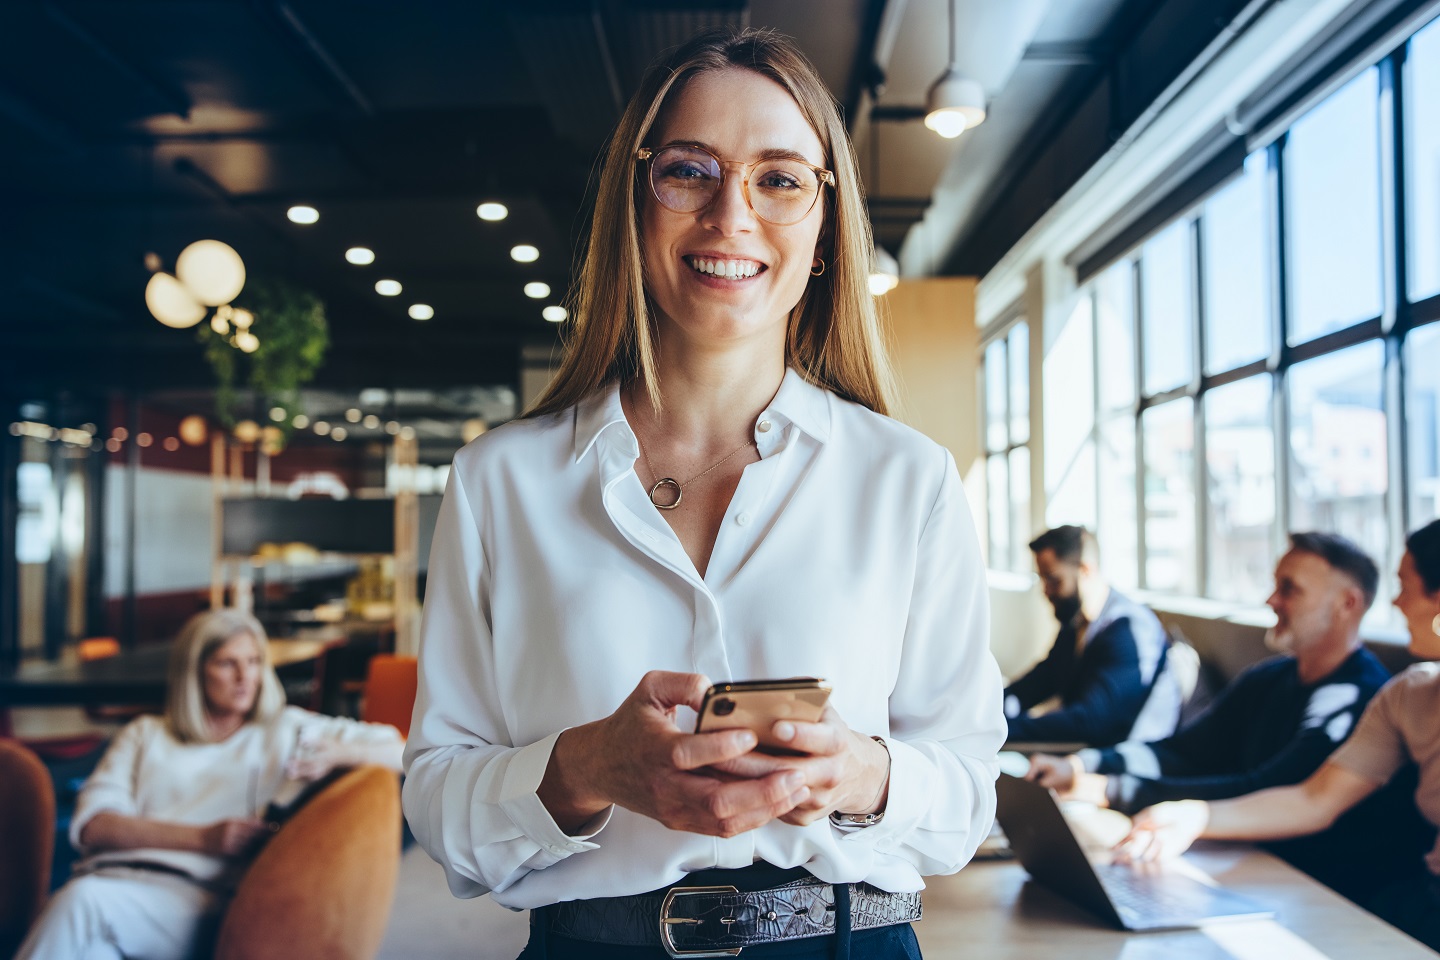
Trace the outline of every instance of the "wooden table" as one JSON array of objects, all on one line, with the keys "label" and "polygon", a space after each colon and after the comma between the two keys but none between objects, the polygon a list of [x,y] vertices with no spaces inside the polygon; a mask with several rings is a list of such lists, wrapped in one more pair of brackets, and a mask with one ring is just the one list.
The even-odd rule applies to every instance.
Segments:
[{"label": "wooden table", "polygon": [[[160,644],[122,652],[116,656],[84,662],[43,663],[24,667],[13,676],[0,677],[0,709],[13,706],[162,705],[165,697],[169,646]],[[314,640],[272,640],[268,643],[272,662],[277,669],[318,660],[327,648],[326,642]]]},{"label": "wooden table", "polygon": [[1274,908],[1276,920],[1221,923],[1204,930],[1130,933],[1112,928],[1097,917],[1030,880],[1017,861],[975,861],[955,876],[930,878],[924,896],[924,919],[915,926],[926,960],[1026,960],[1055,957],[1064,960],[1367,960],[1435,960],[1437,954],[1267,852],[1242,845],[1198,844],[1185,859],[1227,887]]}]

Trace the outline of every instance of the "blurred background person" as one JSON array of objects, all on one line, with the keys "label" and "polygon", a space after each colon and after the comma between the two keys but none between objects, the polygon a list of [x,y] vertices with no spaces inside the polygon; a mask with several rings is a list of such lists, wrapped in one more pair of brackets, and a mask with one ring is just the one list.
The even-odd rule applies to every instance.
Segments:
[{"label": "blurred background person", "polygon": [[[1169,637],[1153,612],[1112,588],[1099,570],[1099,547],[1093,534],[1082,526],[1064,525],[1047,531],[1029,543],[1045,596],[1054,609],[1061,628],[1049,653],[1040,663],[1006,689],[1004,701],[1010,741],[1079,743],[1104,746],[1128,739],[1157,739],[1174,732],[1181,704],[1178,694],[1148,710],[1147,704],[1165,661]],[[1050,711],[1032,713],[1032,709],[1058,696],[1060,705]]]},{"label": "blurred background person", "polygon": [[[1426,659],[1392,679],[1371,701],[1353,734],[1316,773],[1300,783],[1219,801],[1188,800],[1165,802],[1138,813],[1131,834],[1121,845],[1122,855],[1140,860],[1179,855],[1197,838],[1260,840],[1303,836],[1323,830],[1410,765],[1419,766],[1415,803],[1432,826],[1440,823],[1440,662],[1440,597],[1440,521],[1434,521],[1410,535],[1399,568],[1400,590],[1393,603],[1405,617],[1412,655]],[[1366,901],[1370,909],[1433,948],[1440,949],[1440,848],[1433,848],[1406,874],[1392,874],[1392,883]],[[1378,833],[1370,839],[1377,854],[1394,839]]]},{"label": "blurred background person", "polygon": [[207,954],[223,909],[248,860],[272,830],[260,816],[286,781],[316,779],[337,767],[374,763],[399,770],[403,741],[394,727],[320,715],[287,704],[269,658],[265,631],[252,616],[224,608],[199,614],[186,623],[171,650],[165,714],[137,717],[118,734],[80,794],[70,830],[71,841],[82,854],[71,878],[52,898],[17,955],[20,960],[54,960],[58,958],[162,960]]}]

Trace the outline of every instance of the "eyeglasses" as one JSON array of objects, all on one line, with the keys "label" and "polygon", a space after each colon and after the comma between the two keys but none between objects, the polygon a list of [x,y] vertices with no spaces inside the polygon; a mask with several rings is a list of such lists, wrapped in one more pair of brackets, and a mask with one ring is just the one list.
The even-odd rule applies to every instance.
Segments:
[{"label": "eyeglasses", "polygon": [[813,208],[823,184],[834,185],[834,174],[830,171],[789,158],[762,159],[749,164],[734,160],[721,160],[704,148],[691,145],[674,145],[655,150],[647,147],[638,148],[636,161],[649,161],[649,181],[653,195],[664,208],[679,213],[696,213],[707,209],[719,194],[725,179],[724,166],[733,165],[743,168],[742,190],[750,209],[762,220],[775,225],[791,225],[804,219]]}]

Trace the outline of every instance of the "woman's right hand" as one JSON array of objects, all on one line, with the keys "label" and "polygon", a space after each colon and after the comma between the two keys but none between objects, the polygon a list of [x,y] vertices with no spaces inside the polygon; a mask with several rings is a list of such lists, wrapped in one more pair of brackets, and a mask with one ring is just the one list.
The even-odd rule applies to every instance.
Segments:
[{"label": "woman's right hand", "polygon": [[1077,758],[1073,755],[1063,757],[1037,753],[1030,757],[1030,767],[1024,778],[1062,794],[1073,789],[1078,778],[1084,771]]},{"label": "woman's right hand", "polygon": [[675,723],[676,706],[688,706],[698,711],[711,681],[699,674],[650,671],[615,712],[602,720],[566,731],[558,738],[538,794],[560,827],[572,833],[612,803],[649,817],[672,829],[726,838],[757,828],[791,811],[810,794],[799,771],[785,770],[752,779],[722,778],[705,768],[744,756],[756,747],[756,735],[745,729],[696,734],[681,730]]},{"label": "woman's right hand", "polygon": [[200,845],[202,852],[215,856],[230,858],[248,854],[266,837],[271,834],[270,824],[255,818],[227,818],[201,828]]}]

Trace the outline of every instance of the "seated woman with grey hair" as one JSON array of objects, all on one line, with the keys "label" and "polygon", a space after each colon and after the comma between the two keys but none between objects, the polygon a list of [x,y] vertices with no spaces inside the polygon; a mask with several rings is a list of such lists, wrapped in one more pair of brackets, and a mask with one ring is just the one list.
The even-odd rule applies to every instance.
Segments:
[{"label": "seated woman with grey hair", "polygon": [[288,705],[269,658],[265,631],[252,616],[224,608],[200,614],[185,624],[171,652],[165,715],[139,717],[118,734],[79,796],[69,839],[83,855],[71,879],[55,894],[18,953],[18,958],[180,958],[207,953],[220,916],[248,860],[271,830],[260,815],[287,781],[317,779],[336,767],[373,763],[399,770],[404,742],[394,727],[326,716]]}]

